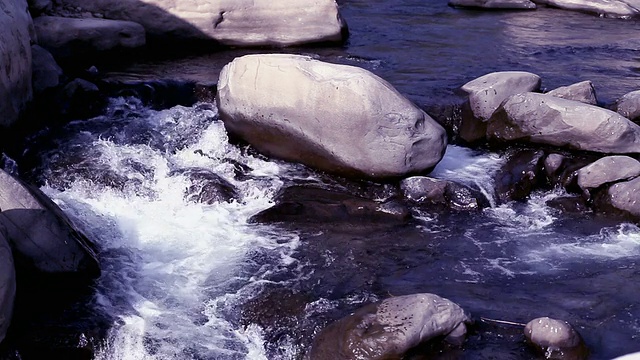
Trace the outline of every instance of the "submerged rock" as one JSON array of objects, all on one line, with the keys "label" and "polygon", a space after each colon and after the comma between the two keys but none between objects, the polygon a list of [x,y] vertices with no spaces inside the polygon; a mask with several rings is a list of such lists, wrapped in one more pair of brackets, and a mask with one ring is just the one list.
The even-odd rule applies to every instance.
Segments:
[{"label": "submerged rock", "polygon": [[551,0],[531,0],[540,5],[545,5],[562,9],[597,14],[597,15],[620,18],[625,18],[637,16],[640,12],[639,4],[633,0]]},{"label": "submerged rock", "polygon": [[581,337],[575,329],[567,322],[546,317],[543,317],[532,320],[526,324],[524,331],[526,339],[544,354],[546,359],[578,360],[587,359],[588,351]]},{"label": "submerged rock", "polygon": [[57,87],[60,83],[60,78],[64,73],[53,57],[47,50],[37,45],[32,45],[32,57],[33,75],[32,79],[33,85],[33,91],[37,94],[42,92],[49,88]]},{"label": "submerged rock", "polygon": [[420,204],[437,205],[444,205],[456,210],[479,210],[489,205],[488,199],[477,190],[472,189],[466,186],[449,181],[420,176],[414,176],[402,180],[400,184],[400,188],[405,198],[412,202]]},{"label": "submerged rock", "polygon": [[631,179],[640,175],[640,162],[628,156],[609,156],[600,159],[591,164],[579,169],[576,173],[578,185],[586,195],[589,195],[590,191],[606,184]]},{"label": "submerged rock", "polygon": [[547,201],[546,205],[552,208],[559,210],[565,214],[581,214],[589,210],[588,204],[585,199],[581,196],[561,196]]},{"label": "submerged rock", "polygon": [[291,186],[281,191],[275,198],[276,205],[259,213],[253,217],[251,221],[266,222],[292,222],[313,223],[370,222],[403,223],[411,217],[408,208],[395,200],[380,202],[352,195],[345,192],[308,186]]},{"label": "submerged rock", "polygon": [[640,89],[626,94],[621,97],[616,103],[616,111],[623,116],[631,120],[636,122],[640,120]]},{"label": "submerged rock", "polygon": [[0,221],[6,226],[8,237],[16,252],[15,257],[19,256],[33,269],[43,273],[64,275],[68,274],[86,278],[96,278],[100,273],[98,262],[92,244],[83,234],[76,230],[62,210],[38,189],[25,184],[0,169]]},{"label": "submerged rock", "polygon": [[504,9],[527,10],[532,10],[536,9],[536,5],[534,2],[527,0],[449,0],[449,6],[458,7],[484,8],[487,9]]},{"label": "submerged rock", "polygon": [[0,127],[13,124],[32,98],[32,64],[30,27],[32,27],[32,21],[27,10],[27,2],[23,0],[2,0],[0,8],[0,60],[0,108]]},{"label": "submerged rock", "polygon": [[200,168],[190,168],[172,172],[171,176],[179,174],[188,178],[192,185],[187,188],[185,192],[187,200],[211,205],[211,204],[223,202],[230,202],[234,200],[238,200],[240,197],[234,186],[222,177],[209,170]]},{"label": "submerged rock", "polygon": [[13,258],[11,249],[8,242],[6,230],[3,224],[0,221],[0,344],[4,340],[7,331],[10,324],[13,312],[13,307],[16,290],[16,278]]},{"label": "submerged rock", "polygon": [[143,27],[135,22],[92,18],[90,19],[68,18],[49,16],[42,16],[35,19],[34,22],[39,44],[48,50],[56,57],[65,57],[92,54],[117,49],[130,49],[140,47],[145,44],[145,32]]},{"label": "submerged rock", "polygon": [[629,120],[612,111],[586,104],[537,93],[525,93],[508,97],[488,121],[487,136],[490,140],[502,142],[519,141],[517,142],[543,144],[561,147],[568,149],[607,153],[640,153],[640,127]]},{"label": "submerged rock", "polygon": [[587,104],[593,105],[597,105],[598,102],[596,94],[595,89],[591,81],[585,81],[574,84],[557,88],[545,94],[569,100],[578,101]]},{"label": "submerged rock", "polygon": [[542,183],[542,176],[541,176],[544,158],[544,152],[533,150],[523,150],[510,155],[508,160],[496,175],[496,195],[498,200],[503,203],[513,200],[525,200],[530,194],[535,189]]},{"label": "submerged rock", "polygon": [[463,85],[461,89],[468,94],[468,104],[463,111],[459,137],[468,142],[474,142],[485,138],[487,122],[495,111],[505,99],[512,95],[525,92],[536,91],[540,88],[541,80],[539,76],[528,72],[509,71],[505,72],[496,72],[484,75]]},{"label": "submerged rock", "polygon": [[335,0],[282,0],[262,1],[240,0],[147,0],[143,2],[136,0],[65,0],[66,4],[102,14],[107,18],[133,21],[142,24],[149,35],[163,39],[184,40],[215,40],[226,45],[241,46],[288,46],[321,42],[343,42],[346,38],[346,24],[342,18]]},{"label": "submerged rock", "polygon": [[305,56],[280,54],[245,56],[238,58],[223,68],[218,85],[217,102],[220,114],[227,130],[238,135],[265,154],[291,161],[296,161],[321,170],[342,175],[375,178],[399,177],[407,174],[428,171],[440,161],[446,148],[447,139],[445,130],[425,113],[397,92],[390,84],[366,70],[357,67],[320,62]]},{"label": "submerged rock", "polygon": [[371,304],[358,310],[353,314],[331,324],[321,331],[315,339],[310,352],[310,360],[329,360],[366,359],[370,360],[399,359],[409,350],[421,344],[439,337],[445,337],[445,340],[455,345],[461,345],[466,335],[466,324],[471,322],[469,316],[456,304],[446,299],[433,294],[423,293],[389,298],[375,304]]}]

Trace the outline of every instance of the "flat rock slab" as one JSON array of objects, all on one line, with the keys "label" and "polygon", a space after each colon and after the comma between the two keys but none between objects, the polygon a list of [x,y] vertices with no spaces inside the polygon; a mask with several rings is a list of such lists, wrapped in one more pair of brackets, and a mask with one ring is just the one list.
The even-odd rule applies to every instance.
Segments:
[{"label": "flat rock slab", "polygon": [[410,349],[440,336],[453,343],[460,344],[466,334],[466,323],[470,323],[470,318],[457,304],[436,295],[425,293],[388,298],[378,303],[365,306],[349,316],[333,323],[319,333],[315,340],[310,353],[310,360],[347,360],[366,359],[370,360],[399,359]]},{"label": "flat rock slab", "polygon": [[512,96],[506,100],[494,114],[489,121],[487,129],[487,137],[494,141],[513,141],[551,145],[568,149],[617,154],[636,153],[640,152],[640,127],[622,116],[612,111],[578,102],[559,98],[543,94],[531,93],[525,93]]},{"label": "flat rock slab", "polygon": [[17,253],[28,262],[36,270],[44,273],[57,274],[76,274],[90,278],[97,277],[100,272],[97,260],[91,242],[73,227],[70,221],[58,206],[38,189],[27,185],[0,169],[0,221],[6,226],[8,237]]},{"label": "flat rock slab", "polygon": [[449,0],[449,6],[458,7],[480,8],[489,9],[503,9],[526,10],[532,10],[536,9],[536,5],[534,2],[527,0]]},{"label": "flat rock slab", "polygon": [[280,54],[250,55],[237,58],[223,68],[218,84],[217,102],[221,118],[229,132],[238,135],[251,144],[262,153],[289,161],[299,162],[317,169],[345,176],[376,178],[398,177],[413,173],[430,171],[441,159],[446,148],[447,139],[445,130],[423,111],[400,94],[387,82],[368,71],[357,67],[326,63],[304,56]]},{"label": "flat rock slab", "polygon": [[49,16],[42,16],[35,19],[34,23],[39,42],[39,44],[56,56],[61,56],[65,57],[80,54],[95,53],[117,49],[128,49],[140,47],[145,44],[145,30],[141,25],[130,21],[112,20],[89,18],[69,18]]},{"label": "flat rock slab", "polygon": [[223,44],[237,46],[291,46],[309,43],[328,42],[343,42],[347,35],[346,25],[339,12],[338,6],[334,0],[278,0],[264,1],[240,0],[65,0],[66,4],[88,11],[104,14],[105,18],[134,21],[143,25],[149,35],[160,38],[215,40]]},{"label": "flat rock slab", "polygon": [[640,7],[637,0],[553,0],[532,0],[537,4],[550,6],[562,9],[596,14],[598,15],[617,18],[626,18],[638,16],[640,13]]},{"label": "flat rock slab", "polygon": [[640,175],[640,162],[635,159],[628,156],[609,156],[600,159],[589,165],[582,168],[576,172],[578,184],[582,190],[588,193],[589,190],[597,188],[608,183],[631,179]]}]

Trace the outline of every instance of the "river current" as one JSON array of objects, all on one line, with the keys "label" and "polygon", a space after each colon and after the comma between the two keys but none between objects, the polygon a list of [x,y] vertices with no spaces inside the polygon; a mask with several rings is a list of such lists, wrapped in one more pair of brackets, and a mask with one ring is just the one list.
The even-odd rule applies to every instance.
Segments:
[{"label": "river current", "polygon": [[[545,205],[548,200],[563,195],[561,190],[535,192],[528,201],[494,205],[492,177],[505,160],[500,154],[450,145],[443,160],[430,176],[470,185],[486,193],[493,205],[481,212],[459,212],[414,208],[407,224],[256,224],[249,218],[272,205],[275,194],[287,185],[304,183],[340,189],[378,200],[394,195],[394,184],[356,183],[314,172],[302,166],[266,158],[247,147],[230,142],[212,102],[159,110],[150,109],[135,97],[113,97],[103,116],[71,122],[63,130],[34,137],[42,165],[33,171],[46,184],[43,188],[99,247],[103,276],[97,281],[95,293],[83,306],[106,316],[108,332],[97,340],[80,330],[75,334],[79,347],[95,341],[96,360],[154,359],[302,359],[319,329],[365,304],[391,296],[427,292],[447,297],[475,316],[524,323],[536,317],[549,316],[569,321],[583,335],[594,359],[606,359],[640,350],[640,273],[636,266],[640,258],[640,227],[600,217],[593,214],[564,214]],[[493,12],[452,9],[442,0],[343,0],[340,7],[352,33],[345,47],[289,49],[328,61],[365,67],[392,83],[398,90],[427,111],[457,102],[456,88],[477,77],[493,71],[520,70],[540,74],[546,89],[591,79],[603,105],[640,86],[640,22],[542,8],[533,12]],[[520,327],[481,322],[462,349],[434,349],[438,359],[536,359],[536,355],[524,345]],[[188,169],[207,169],[236,187],[238,196],[232,202],[198,203],[185,196],[185,189],[204,186],[185,175]],[[208,65],[214,75],[225,62],[244,52],[232,50],[200,56],[195,63]]]}]

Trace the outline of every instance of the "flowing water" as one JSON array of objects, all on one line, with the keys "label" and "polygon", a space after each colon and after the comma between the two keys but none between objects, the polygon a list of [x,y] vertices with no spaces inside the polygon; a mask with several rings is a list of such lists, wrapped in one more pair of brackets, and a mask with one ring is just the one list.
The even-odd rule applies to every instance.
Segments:
[{"label": "flowing water", "polygon": [[[97,281],[95,297],[84,305],[109,316],[108,334],[97,345],[97,359],[298,359],[305,355],[317,330],[364,304],[390,296],[429,291],[447,297],[479,317],[525,322],[543,315],[570,321],[582,335],[597,360],[640,350],[640,271],[635,268],[640,256],[640,227],[589,214],[564,214],[545,205],[547,200],[563,195],[559,190],[535,193],[525,202],[493,206],[481,212],[462,213],[420,208],[412,209],[412,220],[406,224],[255,224],[248,219],[270,206],[277,191],[291,183],[312,183],[344,189],[379,200],[395,193],[394,185],[348,182],[295,165],[264,158],[243,145],[230,143],[214,104],[202,103],[157,111],[149,109],[134,97],[113,98],[104,116],[70,123],[61,131],[34,138],[43,165],[34,171],[47,183],[43,188],[99,245],[103,276]],[[589,15],[542,8],[535,12],[484,12],[448,8],[445,0],[344,0],[341,6],[352,35],[346,47],[291,49],[326,60],[360,66],[376,72],[425,109],[453,104],[457,87],[492,70],[525,70],[540,74],[547,89],[591,79],[603,104],[640,87],[640,22],[600,18]],[[537,357],[524,345],[520,328],[481,324],[462,349],[452,349],[438,355],[450,359],[532,359]],[[500,155],[451,145],[432,175],[478,188],[492,199],[492,178],[504,161]],[[207,169],[235,187],[238,195],[230,202],[199,203],[185,196],[186,189],[199,190],[205,185],[184,174],[186,169]],[[200,57],[193,61],[215,75],[226,61],[243,52],[232,50]],[[78,346],[87,341],[81,332]]]}]

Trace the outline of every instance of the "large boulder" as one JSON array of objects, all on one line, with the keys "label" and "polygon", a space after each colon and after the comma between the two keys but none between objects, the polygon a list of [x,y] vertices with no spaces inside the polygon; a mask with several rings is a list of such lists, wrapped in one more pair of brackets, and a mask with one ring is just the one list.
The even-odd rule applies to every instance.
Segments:
[{"label": "large boulder", "polygon": [[621,97],[616,103],[616,111],[623,116],[633,121],[637,121],[640,120],[640,89],[626,94]]},{"label": "large boulder", "polygon": [[14,300],[16,289],[16,280],[12,251],[8,243],[6,231],[3,225],[0,222],[0,344],[4,339],[12,317]]},{"label": "large boulder", "polygon": [[546,317],[543,317],[532,320],[526,324],[524,331],[526,337],[528,341],[544,354],[546,359],[552,359],[577,360],[586,359],[588,354],[588,350],[578,332],[567,322]]},{"label": "large boulder", "polygon": [[635,159],[628,156],[609,156],[600,159],[589,165],[582,168],[576,172],[578,186],[582,189],[585,194],[589,195],[590,191],[606,184],[634,178],[640,175],[640,162]]},{"label": "large boulder", "polygon": [[8,237],[16,252],[15,256],[21,258],[28,266],[37,271],[52,274],[69,274],[90,278],[97,277],[100,272],[93,245],[83,234],[76,230],[70,221],[60,208],[38,189],[24,183],[0,169],[0,221],[6,226]]},{"label": "large boulder", "polygon": [[466,334],[466,324],[470,322],[468,315],[455,303],[433,294],[423,293],[389,298],[375,304],[371,304],[360,309],[353,314],[331,324],[320,332],[314,340],[310,353],[310,360],[331,360],[340,359],[345,360],[366,359],[370,360],[399,359],[410,349],[435,338],[440,337],[456,345],[461,344]]},{"label": "large boulder", "polygon": [[47,49],[56,57],[65,57],[81,55],[91,55],[101,52],[117,49],[131,49],[145,45],[145,32],[143,27],[139,24],[129,21],[112,20],[91,18],[70,18],[51,16],[42,16],[33,20],[40,45]]},{"label": "large boulder", "polygon": [[636,0],[532,0],[537,4],[550,6],[562,9],[597,14],[597,15],[618,18],[626,18],[638,16],[640,13],[640,3]]},{"label": "large boulder", "polygon": [[489,9],[504,9],[527,10],[531,10],[536,9],[536,4],[531,1],[527,0],[449,0],[449,6],[458,7],[482,8]]},{"label": "large boulder", "polygon": [[318,169],[347,176],[363,176],[371,178],[397,177],[430,170],[441,160],[447,144],[446,131],[424,112],[401,95],[387,82],[366,70],[351,66],[332,64],[297,55],[272,54],[268,55],[250,55],[237,58],[222,69],[218,85],[217,102],[221,118],[229,131],[241,137],[263,153],[290,161],[300,162]]},{"label": "large boulder", "polygon": [[593,86],[592,82],[587,80],[577,83],[570,85],[557,88],[548,92],[547,95],[549,95],[569,100],[578,101],[587,104],[593,105],[597,105],[598,102],[594,86]]},{"label": "large boulder", "polygon": [[341,17],[335,0],[282,0],[264,1],[242,0],[150,0],[146,1],[132,0],[65,0],[66,4],[86,10],[103,14],[107,18],[133,21],[142,24],[150,36],[180,39],[212,39],[227,45],[240,46],[289,46],[307,43],[328,42],[342,42],[346,36],[346,24]]},{"label": "large boulder", "polygon": [[536,93],[524,93],[512,96],[506,100],[494,114],[489,121],[487,129],[487,136],[490,140],[499,141],[515,141],[550,145],[570,149],[606,153],[640,153],[640,127],[629,120],[612,111],[579,102]]},{"label": "large boulder", "polygon": [[459,134],[460,138],[468,142],[474,142],[485,138],[486,131],[486,124],[494,112],[506,98],[512,95],[525,92],[536,91],[540,89],[541,80],[539,76],[528,72],[512,71],[490,73],[469,82],[462,86],[461,89],[468,94],[468,102],[463,110],[462,121]]},{"label": "large boulder", "polygon": [[32,97],[31,72],[31,44],[30,27],[32,27],[32,21],[28,11],[26,0],[3,0],[0,7],[0,126],[9,126],[17,120],[21,112]]}]

